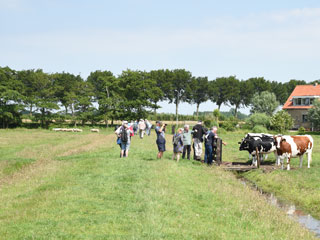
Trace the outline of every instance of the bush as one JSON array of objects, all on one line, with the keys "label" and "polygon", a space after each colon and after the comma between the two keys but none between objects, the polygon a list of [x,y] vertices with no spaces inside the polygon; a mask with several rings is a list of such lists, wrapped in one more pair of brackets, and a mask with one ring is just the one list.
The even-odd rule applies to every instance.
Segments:
[{"label": "bush", "polygon": [[253,127],[252,132],[255,133],[266,133],[267,131],[267,129],[263,126],[259,125],[255,125],[257,126]]},{"label": "bush", "polygon": [[227,131],[235,131],[235,127],[237,123],[238,122],[229,121],[225,121],[223,122],[219,125]]},{"label": "bush", "polygon": [[271,117],[270,121],[271,127],[275,130],[281,132],[279,133],[283,133],[287,130],[291,128],[292,128],[294,121],[293,123],[293,119],[290,114],[289,114],[285,111],[283,110],[276,113],[276,114]]},{"label": "bush", "polygon": [[205,121],[204,119],[204,126],[208,128],[212,127],[212,121],[210,119],[206,119]]},{"label": "bush", "polygon": [[259,125],[262,126],[266,128],[269,128],[270,124],[270,117],[268,116],[264,113],[254,113],[256,114],[252,114],[247,120],[247,123],[251,126],[252,130],[255,126]]},{"label": "bush", "polygon": [[306,130],[305,129],[305,128],[301,126],[298,130],[298,134],[300,135],[304,135]]}]

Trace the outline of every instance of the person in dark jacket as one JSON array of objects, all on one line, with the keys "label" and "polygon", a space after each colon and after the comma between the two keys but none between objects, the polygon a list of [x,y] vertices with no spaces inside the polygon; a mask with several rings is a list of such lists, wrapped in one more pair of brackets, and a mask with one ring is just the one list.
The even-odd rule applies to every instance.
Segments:
[{"label": "person in dark jacket", "polygon": [[193,139],[194,155],[194,159],[200,161],[201,161],[202,149],[203,136],[205,133],[205,131],[202,125],[202,121],[198,121],[198,123],[193,127],[192,131],[193,135]]},{"label": "person in dark jacket", "polygon": [[215,127],[212,127],[212,128],[208,130],[205,136],[205,163],[208,163],[206,164],[211,165],[213,161],[213,146],[215,139]]}]

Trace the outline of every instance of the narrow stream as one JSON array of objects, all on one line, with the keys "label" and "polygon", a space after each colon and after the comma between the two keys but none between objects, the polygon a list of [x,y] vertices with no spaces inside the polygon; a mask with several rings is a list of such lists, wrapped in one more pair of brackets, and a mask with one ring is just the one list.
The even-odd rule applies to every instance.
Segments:
[{"label": "narrow stream", "polygon": [[297,207],[293,204],[289,204],[283,201],[282,201],[274,196],[274,194],[267,193],[265,192],[255,184],[242,177],[237,176],[237,177],[241,182],[243,184],[247,186],[249,186],[253,189],[259,192],[271,205],[275,206],[284,211],[285,211],[288,216],[298,222],[303,226],[309,230],[315,233],[315,234],[319,239],[320,237],[320,220],[313,218],[310,214],[306,214],[302,211],[296,208]]}]

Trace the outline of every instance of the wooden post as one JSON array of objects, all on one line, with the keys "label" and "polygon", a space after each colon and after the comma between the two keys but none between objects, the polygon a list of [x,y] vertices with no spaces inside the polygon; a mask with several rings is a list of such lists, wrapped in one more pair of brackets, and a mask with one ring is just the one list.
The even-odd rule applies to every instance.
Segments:
[{"label": "wooden post", "polygon": [[217,165],[220,165],[222,162],[222,139],[218,138],[217,141],[216,156],[216,161]]},{"label": "wooden post", "polygon": [[256,151],[257,163],[257,168],[260,168],[260,153],[259,155],[258,147],[256,147]]}]

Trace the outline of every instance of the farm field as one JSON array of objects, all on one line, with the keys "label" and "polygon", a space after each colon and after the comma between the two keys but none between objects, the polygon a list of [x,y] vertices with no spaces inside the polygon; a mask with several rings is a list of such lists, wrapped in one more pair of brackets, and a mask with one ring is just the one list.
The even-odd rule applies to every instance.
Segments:
[{"label": "farm field", "polygon": [[[15,129],[17,130],[0,130],[0,239],[314,239],[313,235],[276,208],[271,206],[257,193],[237,180],[233,173],[223,171],[218,167],[208,167],[194,161],[182,160],[178,163],[171,160],[171,136],[167,134],[167,149],[164,159],[156,160],[155,133],[141,140],[137,136],[133,138],[128,158],[119,159],[119,148],[111,131],[104,130],[99,133],[59,133],[42,130]],[[312,166],[308,171],[304,162],[304,168],[290,172],[277,170],[270,173],[254,171],[245,176],[258,182],[259,186],[265,184],[273,192],[277,185],[292,192],[283,193],[280,187],[276,193],[283,197],[293,201],[301,200],[300,206],[312,211],[317,216],[316,202],[308,202],[311,198],[315,200],[319,193],[319,150],[315,143]],[[220,134],[228,144],[223,150],[223,160],[236,161],[247,161],[248,156],[247,152],[239,152],[237,142],[244,136],[243,132]],[[292,166],[297,167],[298,161],[294,160]],[[315,136],[316,144],[320,140]],[[275,158],[270,156],[271,162]]]}]

